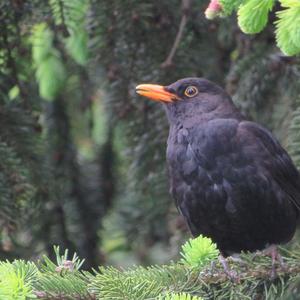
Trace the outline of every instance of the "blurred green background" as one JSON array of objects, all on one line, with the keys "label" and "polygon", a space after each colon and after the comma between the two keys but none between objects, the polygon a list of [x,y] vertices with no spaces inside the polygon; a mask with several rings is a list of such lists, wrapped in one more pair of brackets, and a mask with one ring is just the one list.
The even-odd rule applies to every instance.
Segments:
[{"label": "blurred green background", "polygon": [[[135,86],[140,83],[151,82],[167,85],[180,78],[194,76],[205,77],[225,87],[241,110],[255,120],[270,128],[289,151],[300,168],[300,136],[300,58],[284,56],[276,46],[271,23],[260,35],[247,36],[240,31],[234,17],[212,21],[205,20],[204,12],[209,1],[145,0],[68,0],[33,1],[23,0],[1,0],[0,8],[0,260],[19,257],[34,259],[44,253],[53,256],[53,245],[75,252],[86,259],[85,269],[104,263],[123,266],[166,262],[177,257],[181,245],[189,234],[169,195],[165,159],[165,154],[168,126],[161,105],[141,98],[135,94]],[[180,26],[183,31],[174,55],[168,59]]]}]

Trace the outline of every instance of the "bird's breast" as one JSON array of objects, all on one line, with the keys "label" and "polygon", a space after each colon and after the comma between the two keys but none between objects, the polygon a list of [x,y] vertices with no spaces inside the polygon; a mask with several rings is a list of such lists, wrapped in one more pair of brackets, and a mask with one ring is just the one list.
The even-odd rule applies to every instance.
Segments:
[{"label": "bird's breast", "polygon": [[167,161],[169,174],[170,190],[178,205],[186,198],[190,190],[199,196],[197,201],[201,201],[201,199],[208,198],[213,199],[213,197],[208,197],[207,194],[217,194],[218,190],[223,191],[223,172],[232,173],[233,177],[236,169],[232,168],[231,161],[234,157],[235,151],[232,140],[235,135],[238,122],[234,120],[218,120],[207,122],[204,126],[201,124],[197,124],[191,128],[177,127],[170,127],[167,149]]}]

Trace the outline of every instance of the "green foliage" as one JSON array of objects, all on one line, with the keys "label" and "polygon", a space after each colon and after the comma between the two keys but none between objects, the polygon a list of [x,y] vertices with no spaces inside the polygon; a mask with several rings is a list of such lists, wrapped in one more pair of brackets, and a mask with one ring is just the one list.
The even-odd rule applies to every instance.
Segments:
[{"label": "green foliage", "polygon": [[87,45],[88,39],[87,34],[84,30],[78,29],[77,29],[75,33],[74,33],[67,39],[67,43],[66,46],[69,53],[77,63],[81,65],[85,65],[87,63],[88,57],[88,50]]},{"label": "green foliage", "polygon": [[0,299],[11,300],[21,300],[34,299],[35,297],[33,293],[32,285],[36,278],[38,270],[34,264],[30,262],[26,263],[21,260],[17,261],[17,260],[12,263],[8,262],[0,262]]},{"label": "green foliage", "polygon": [[88,7],[88,1],[84,0],[75,0],[71,1],[67,0],[50,0],[49,2],[51,7],[54,18],[56,25],[64,26],[66,39],[65,43],[67,51],[70,55],[78,64],[83,65],[87,64],[88,54],[88,38],[87,33],[85,27],[85,20],[86,14]]},{"label": "green foliage", "polygon": [[88,277],[82,273],[78,272],[55,273],[45,272],[41,272],[38,276],[36,282],[33,287],[37,292],[36,294],[44,295],[44,297],[54,297],[58,295],[66,295],[64,299],[77,299],[75,298],[81,299],[85,297],[88,299],[89,293],[87,289],[88,281]]},{"label": "green foliage", "polygon": [[230,15],[233,11],[237,10],[241,4],[245,2],[247,0],[221,0],[219,1],[222,7],[223,13],[226,16]]},{"label": "green foliage", "polygon": [[258,33],[263,30],[267,23],[268,19],[268,13],[272,10],[275,0],[249,0],[239,6],[238,11],[238,23],[243,32],[250,34]]},{"label": "green foliage", "polygon": [[80,260],[75,251],[71,260],[68,259],[68,255],[69,251],[67,248],[62,256],[60,253],[60,249],[59,246],[54,246],[54,250],[56,258],[56,264],[54,263],[46,256],[43,257],[43,264],[41,265],[41,269],[46,271],[55,272],[74,271],[78,271],[84,263],[84,259]]},{"label": "green foliage", "polygon": [[182,250],[181,254],[183,258],[183,262],[188,266],[194,268],[201,268],[203,267],[216,258],[219,254],[216,244],[213,243],[211,239],[200,235],[198,238],[190,239],[182,246]]},{"label": "green foliage", "polygon": [[161,296],[160,295],[159,300],[202,300],[202,298],[195,296],[189,295],[191,294],[182,293],[178,294],[172,293],[168,293],[167,295]]},{"label": "green foliage", "polygon": [[43,260],[39,267],[40,272],[38,274],[36,282],[34,284],[34,288],[39,294],[44,295],[50,297],[54,297],[58,295],[68,295],[75,298],[88,297],[89,293],[87,290],[88,278],[88,273],[83,273],[79,270],[84,262],[85,261],[79,259],[75,252],[72,258],[73,259],[69,259],[67,249],[61,256],[59,247],[54,247],[54,250],[56,258],[56,263],[52,262],[47,256],[43,256]]},{"label": "green foliage", "polygon": [[[239,26],[244,33],[253,34],[261,32],[268,23],[268,17],[269,13],[273,8],[276,1],[274,0],[237,0],[233,1],[223,0],[219,0],[222,7],[222,12],[218,14],[228,16],[234,11],[237,11],[238,17],[238,22]],[[277,11],[275,15],[279,18],[274,23],[276,27],[276,32],[275,30],[277,44],[284,54],[291,56],[300,53],[300,3],[296,0],[279,0],[281,6],[286,9]]]},{"label": "green foliage", "polygon": [[36,120],[31,113],[24,111],[11,102],[1,106],[0,113],[0,196],[1,216],[0,221],[2,229],[10,224],[18,222],[26,222],[31,218],[35,208],[39,201],[40,187],[45,179],[44,174],[46,170],[42,156],[43,147],[41,141],[37,128]]},{"label": "green foliage", "polygon": [[5,161],[0,164],[2,171],[0,175],[0,180],[1,184],[0,186],[1,200],[0,202],[3,208],[3,211],[9,219],[13,219],[13,214],[16,214],[16,209],[20,212],[24,212],[28,204],[29,200],[33,198],[36,192],[36,189],[32,183],[28,181],[30,174],[28,169],[24,166],[22,161],[14,149],[5,142],[0,142],[0,157],[5,157]]},{"label": "green foliage", "polygon": [[276,26],[276,37],[277,43],[281,50],[287,55],[297,55],[300,51],[300,2],[296,0],[281,0],[281,5],[287,9],[285,9],[277,12],[278,20],[275,22]]},{"label": "green foliage", "polygon": [[146,268],[142,267],[138,267],[123,271],[117,269],[112,267],[104,268],[100,268],[99,272],[91,282],[90,287],[91,291],[97,295],[101,299],[134,299],[139,300],[155,298],[163,291],[167,289],[172,289],[172,287],[183,285],[187,278],[187,271],[182,266],[175,264],[170,264],[172,265],[153,266]]},{"label": "green foliage", "polygon": [[60,54],[57,49],[54,48],[53,43],[54,36],[52,31],[47,27],[46,23],[41,23],[35,25],[32,30],[32,35],[31,39],[32,45],[32,54],[33,58],[36,68],[36,78],[39,84],[39,91],[41,96],[46,100],[50,101],[57,97],[65,83],[66,77],[66,72]]},{"label": "green foliage", "polygon": [[[112,267],[101,267],[93,274],[81,271],[70,264],[66,266],[66,262],[72,262],[65,254],[61,255],[56,248],[56,259],[59,264],[49,263],[49,259],[36,266],[34,263],[17,260],[13,262],[0,262],[0,293],[1,299],[14,300],[23,300],[35,298],[44,299],[60,299],[65,300],[78,299],[85,300],[100,299],[109,300],[113,299],[118,300],[128,299],[143,300],[155,299],[160,300],[189,300],[218,299],[241,300],[262,298],[263,299],[292,299],[285,298],[285,294],[289,296],[293,295],[296,283],[300,281],[299,248],[292,252],[284,251],[285,268],[277,267],[277,279],[271,279],[271,258],[258,254],[241,254],[241,262],[233,262],[229,257],[228,262],[231,268],[237,272],[240,280],[238,283],[233,283],[224,273],[223,267],[216,262],[212,268],[208,267],[200,271],[194,268],[188,268],[179,263],[172,263],[168,265],[146,267],[137,267],[122,271]],[[79,260],[73,258],[73,263],[80,267]]]}]

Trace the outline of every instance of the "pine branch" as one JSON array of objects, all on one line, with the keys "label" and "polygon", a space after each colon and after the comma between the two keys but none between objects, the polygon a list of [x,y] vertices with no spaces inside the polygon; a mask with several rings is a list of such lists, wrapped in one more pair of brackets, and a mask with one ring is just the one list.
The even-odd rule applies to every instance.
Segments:
[{"label": "pine branch", "polygon": [[[111,267],[102,267],[93,274],[80,271],[81,261],[75,255],[72,260],[68,260],[67,252],[61,256],[56,249],[57,263],[53,264],[46,256],[43,263],[36,266],[32,263],[26,263],[22,261],[15,261],[11,263],[0,263],[0,295],[7,292],[7,288],[1,285],[4,276],[6,276],[6,286],[10,287],[10,293],[18,291],[28,297],[33,294],[39,299],[67,300],[71,299],[90,300],[98,299],[117,300],[129,299],[142,300],[159,299],[163,300],[170,299],[170,296],[178,294],[194,296],[205,299],[237,299],[241,300],[261,298],[266,299],[286,299],[285,294],[291,296],[294,287],[294,283],[300,280],[300,247],[291,252],[283,249],[285,267],[277,266],[276,273],[276,278],[271,278],[271,258],[260,253],[252,254],[242,254],[239,260],[227,259],[231,269],[237,271],[239,282],[232,282],[224,273],[223,267],[217,260],[213,260],[204,267],[191,268],[181,263],[172,263],[168,265],[145,267],[136,267],[126,270],[121,270]],[[17,274],[23,274],[18,279],[18,288],[13,285]],[[25,286],[20,291],[19,286]],[[8,271],[11,275],[7,277]]]}]

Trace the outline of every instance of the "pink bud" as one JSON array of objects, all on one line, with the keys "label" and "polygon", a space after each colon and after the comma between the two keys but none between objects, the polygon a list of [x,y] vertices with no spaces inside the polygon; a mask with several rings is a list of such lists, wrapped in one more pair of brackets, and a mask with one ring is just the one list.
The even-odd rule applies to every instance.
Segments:
[{"label": "pink bud", "polygon": [[205,12],[205,15],[207,19],[212,19],[216,17],[222,10],[222,7],[219,1],[220,0],[211,0],[211,1]]}]

